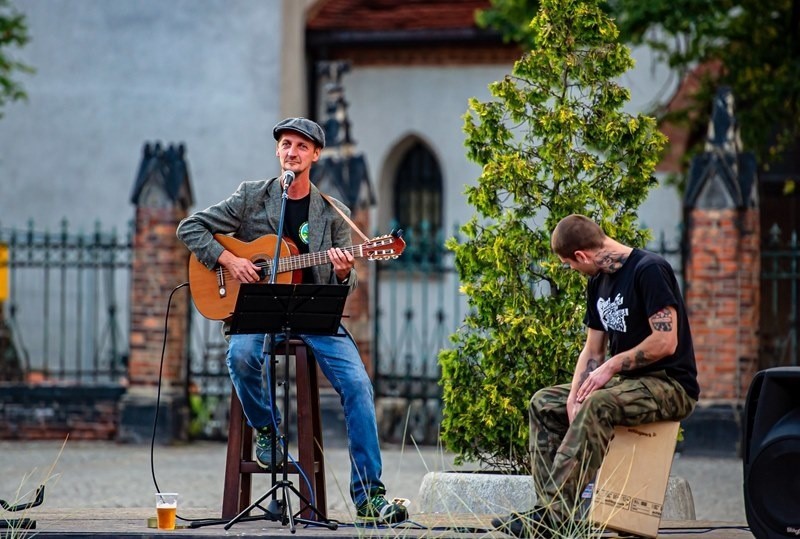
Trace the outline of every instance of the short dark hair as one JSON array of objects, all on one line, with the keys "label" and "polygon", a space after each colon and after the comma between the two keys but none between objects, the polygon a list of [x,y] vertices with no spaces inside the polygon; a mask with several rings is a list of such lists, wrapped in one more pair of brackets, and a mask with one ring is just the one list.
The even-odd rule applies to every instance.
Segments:
[{"label": "short dark hair", "polygon": [[599,225],[587,217],[579,214],[572,214],[560,220],[553,231],[551,238],[551,245],[554,252],[562,258],[574,259],[575,251],[601,248],[607,236]]}]

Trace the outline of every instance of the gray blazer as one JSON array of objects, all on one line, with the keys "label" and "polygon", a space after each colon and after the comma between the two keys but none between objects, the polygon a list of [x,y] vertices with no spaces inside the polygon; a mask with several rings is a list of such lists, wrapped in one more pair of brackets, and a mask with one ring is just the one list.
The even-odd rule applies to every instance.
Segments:
[{"label": "gray blazer", "polygon": [[[244,181],[231,196],[219,203],[197,212],[181,221],[177,229],[177,235],[202,264],[211,269],[215,268],[219,257],[225,248],[213,238],[213,234],[229,234],[242,241],[249,242],[268,234],[277,234],[280,215],[282,190],[276,177],[268,180]],[[319,190],[311,183],[309,210],[309,253],[321,252],[333,247],[346,247],[352,245],[350,225],[321,196]],[[311,267],[316,284],[334,284],[338,282],[330,264]],[[357,275],[354,267],[350,273],[348,282],[351,293],[357,284]],[[342,202],[331,199],[349,218],[350,210]]]}]

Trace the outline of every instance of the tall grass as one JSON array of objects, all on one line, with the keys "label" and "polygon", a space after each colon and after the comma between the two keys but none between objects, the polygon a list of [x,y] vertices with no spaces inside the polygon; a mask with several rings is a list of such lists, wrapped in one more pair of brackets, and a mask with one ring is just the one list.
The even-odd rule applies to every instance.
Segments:
[{"label": "tall grass", "polygon": [[[38,481],[32,480],[36,474],[37,468],[23,473],[13,499],[5,501],[11,506],[23,505],[33,500],[39,488],[56,485],[62,474],[55,473],[55,468],[68,440],[67,434],[58,452],[48,468],[43,470]],[[20,511],[7,511],[3,510],[0,514],[0,521],[4,522],[4,527],[0,529],[0,539],[25,539],[35,536],[37,532],[24,526],[25,522],[33,519],[32,508],[27,508]],[[31,488],[31,484],[36,485]]]},{"label": "tall grass", "polygon": [[[360,537],[389,536],[398,538],[419,537],[421,529],[426,530],[425,537],[433,537],[451,534],[455,532],[476,534],[480,537],[498,537],[498,533],[491,524],[492,517],[507,516],[515,510],[510,502],[504,506],[503,500],[497,500],[494,505],[496,509],[490,514],[475,513],[471,508],[475,506],[475,500],[464,499],[456,492],[442,488],[441,496],[456,500],[456,507],[446,506],[444,513],[416,513],[413,498],[409,513],[409,520],[400,524],[379,526],[372,524],[359,524],[352,503],[347,504],[347,515],[349,522],[355,523],[356,534]],[[543,534],[554,539],[597,539],[603,536],[606,530],[604,523],[590,522],[588,518],[588,507],[581,495],[584,489],[569,496],[559,496],[559,507],[568,514],[568,518],[560,519],[553,527],[538,527],[530,526],[526,528],[529,537],[537,537]],[[444,448],[439,445],[435,462],[426,462],[425,458],[413,437],[409,436],[413,449],[417,458],[421,459],[426,472],[446,469],[449,463]],[[349,477],[341,481],[334,475],[335,489],[343,499],[349,500]],[[585,466],[581,464],[581,484],[587,482]],[[406,440],[409,417],[407,413],[402,440]],[[384,477],[393,473],[401,474],[401,469],[384,473]],[[401,446],[401,455],[407,451],[405,441]],[[536,496],[532,493],[531,499],[536,501]],[[387,494],[387,500],[393,497]]]}]

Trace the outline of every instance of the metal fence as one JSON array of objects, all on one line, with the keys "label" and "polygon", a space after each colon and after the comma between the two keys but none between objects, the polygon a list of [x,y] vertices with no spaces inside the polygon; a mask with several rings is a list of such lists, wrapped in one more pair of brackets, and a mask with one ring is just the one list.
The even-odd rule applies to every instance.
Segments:
[{"label": "metal fence", "polygon": [[228,415],[232,386],[226,363],[227,343],[223,336],[220,322],[206,319],[192,306],[190,310],[189,354],[189,402],[191,410],[190,436],[194,438],[209,439],[225,439],[228,431]]},{"label": "metal fence", "polygon": [[[0,337],[0,356],[18,363],[20,375],[81,383],[122,381],[127,377],[129,294],[133,236],[102,231],[99,223],[91,234],[73,233],[65,221],[58,232],[37,231],[32,222],[26,230],[0,229],[0,245],[7,246],[8,295],[2,320],[10,336],[3,351],[4,340]],[[395,399],[406,417],[400,417],[388,439],[399,439],[406,428],[419,443],[436,443],[441,415],[439,351],[449,345],[449,336],[458,329],[467,310],[466,297],[459,292],[460,283],[451,252],[444,248],[445,233],[435,234],[424,228],[406,230],[406,250],[400,259],[376,264],[373,362],[375,369],[375,389],[377,399]],[[190,405],[192,409],[191,435],[202,438],[222,439],[227,433],[227,413],[231,387],[225,361],[226,344],[218,322],[208,321],[193,309],[190,314],[189,357]],[[670,259],[678,274],[682,274],[680,243],[668,243],[663,235],[649,247]],[[11,373],[14,369],[0,369],[0,380],[4,372]],[[459,236],[457,225],[451,235]]]},{"label": "metal fence", "polygon": [[760,333],[759,368],[763,369],[778,366],[798,366],[798,299],[800,275],[800,244],[796,230],[785,235],[776,223],[769,228],[769,238],[761,253],[761,281],[762,291],[760,317]]},{"label": "metal fence", "polygon": [[128,346],[127,341],[129,291],[132,247],[131,232],[121,236],[114,231],[103,231],[98,223],[92,233],[70,232],[67,221],[62,221],[59,232],[37,231],[32,221],[26,229],[0,229],[0,244],[5,252],[4,277],[7,294],[1,319],[5,336],[0,353],[4,363],[3,378],[10,380],[28,379],[34,381],[38,378],[79,383],[102,382],[119,382],[127,377]]}]

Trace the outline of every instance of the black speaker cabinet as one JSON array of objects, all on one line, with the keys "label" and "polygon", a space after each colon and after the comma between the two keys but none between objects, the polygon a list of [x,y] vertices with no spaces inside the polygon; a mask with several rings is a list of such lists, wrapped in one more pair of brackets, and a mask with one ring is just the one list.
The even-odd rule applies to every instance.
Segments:
[{"label": "black speaker cabinet", "polygon": [[761,371],[756,374],[750,387],[745,408],[743,435],[743,470],[745,510],[747,521],[754,536],[758,539],[767,539],[800,536],[800,367],[781,367]]}]

